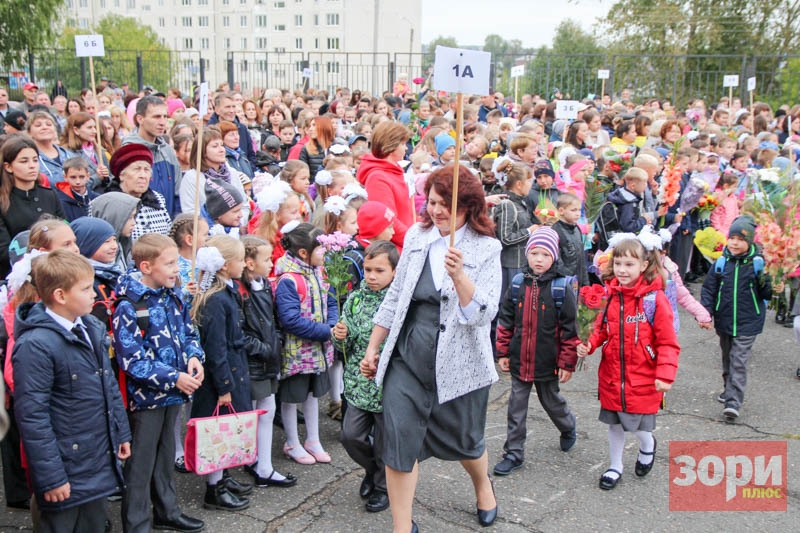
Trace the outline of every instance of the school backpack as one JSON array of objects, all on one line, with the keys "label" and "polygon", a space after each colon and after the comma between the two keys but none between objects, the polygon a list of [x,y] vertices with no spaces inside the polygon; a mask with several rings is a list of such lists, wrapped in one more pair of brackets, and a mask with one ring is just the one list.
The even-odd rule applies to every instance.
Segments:
[{"label": "school backpack", "polygon": [[[764,267],[764,259],[759,254],[753,257],[752,261],[755,275],[757,276],[763,271]],[[714,271],[716,275],[720,276],[723,274],[727,259],[724,254],[715,261],[714,267]]]},{"label": "school backpack", "polygon": [[[676,333],[679,331],[680,323],[678,311],[677,290],[677,286],[673,280],[668,279],[665,286],[664,291],[671,306],[673,313],[673,326]],[[651,326],[653,325],[656,308],[656,291],[650,291],[643,298],[643,307],[645,315]]]},{"label": "school backpack", "polygon": [[[561,315],[561,310],[566,294],[567,288],[571,289],[577,301],[578,289],[578,281],[577,276],[561,276],[553,279],[550,285],[551,297],[553,298],[559,320]],[[512,278],[511,287],[511,292],[512,300],[516,306],[518,302],[519,292],[524,279],[524,273],[518,273]]]},{"label": "school backpack", "polygon": [[359,250],[355,248],[352,248],[343,255],[344,259],[352,263],[356,270],[359,279],[354,284],[353,280],[349,283],[348,290],[356,289],[360,283],[364,278],[363,264],[364,262],[364,254]]},{"label": "school backpack", "polygon": [[614,234],[620,232],[622,228],[619,221],[617,209],[617,205],[610,201],[606,201],[601,208],[595,223],[596,228],[598,235],[597,250],[606,250],[608,247],[608,242]]},{"label": "school backpack", "polygon": [[127,296],[116,295],[113,290],[107,294],[102,288],[99,293],[103,299],[95,303],[102,303],[108,310],[108,333],[112,341],[109,348],[109,356],[112,361],[112,368],[116,369],[117,378],[123,403],[127,410],[128,403],[127,400],[127,377],[118,361],[116,359],[113,342],[113,329],[111,326],[112,317],[121,302],[126,301],[130,302],[134,308],[137,319],[137,325],[143,338],[146,338],[147,331],[149,327],[150,315],[145,298],[135,300]]}]

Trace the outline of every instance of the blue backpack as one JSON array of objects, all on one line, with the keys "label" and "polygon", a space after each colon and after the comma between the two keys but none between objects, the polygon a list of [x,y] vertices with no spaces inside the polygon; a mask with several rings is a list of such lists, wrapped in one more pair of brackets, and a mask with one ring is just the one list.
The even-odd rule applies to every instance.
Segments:
[{"label": "blue backpack", "polygon": [[[551,297],[553,298],[559,319],[560,319],[561,309],[565,298],[567,287],[571,289],[577,301],[578,289],[578,281],[577,276],[564,276],[554,278],[550,285]],[[519,291],[524,279],[524,273],[518,273],[512,278],[511,289],[512,300],[516,306],[518,302]]]},{"label": "blue backpack", "polygon": [[[752,261],[755,275],[757,276],[763,271],[764,267],[764,259],[759,254],[753,257]],[[726,255],[721,255],[715,262],[714,267],[714,271],[716,275],[722,275],[727,261]]]},{"label": "blue backpack", "polygon": [[[668,279],[665,286],[664,291],[672,308],[673,314],[673,325],[676,333],[679,331],[680,323],[678,311],[677,292],[677,286],[673,280]],[[656,291],[652,291],[644,295],[642,303],[645,315],[651,326],[653,325],[656,308]]]}]

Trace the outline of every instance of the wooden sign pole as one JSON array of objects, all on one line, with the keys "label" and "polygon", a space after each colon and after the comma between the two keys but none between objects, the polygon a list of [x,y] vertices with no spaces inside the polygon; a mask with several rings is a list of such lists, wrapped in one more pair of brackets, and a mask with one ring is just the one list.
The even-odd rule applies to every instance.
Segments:
[{"label": "wooden sign pole", "polygon": [[449,247],[454,247],[456,227],[456,223],[458,206],[458,188],[460,165],[459,160],[463,142],[463,93],[457,93],[457,116],[456,139],[456,157],[454,163],[453,180],[451,208],[450,235]]},{"label": "wooden sign pole", "polygon": [[95,100],[95,114],[94,118],[96,125],[96,138],[95,149],[97,157],[97,165],[103,165],[104,160],[102,156],[101,131],[101,126],[98,114],[97,114],[99,110],[97,109],[98,101],[98,95],[96,94],[95,73],[93,60],[93,56],[89,56],[90,76],[91,83],[92,85],[91,90],[93,97]]},{"label": "wooden sign pole", "polygon": [[750,108],[750,113],[753,113],[754,103],[754,95],[752,89],[750,92],[749,90]]},{"label": "wooden sign pole", "polygon": [[514,98],[515,106],[518,105],[518,85],[519,77],[515,77],[514,94],[515,94]]},{"label": "wooden sign pole", "polygon": [[198,128],[198,135],[196,140],[198,149],[196,161],[195,190],[193,228],[192,234],[193,238],[192,247],[192,258],[191,269],[189,273],[190,280],[194,280],[197,248],[199,224],[200,206],[201,169],[203,150],[202,140],[204,127]]},{"label": "wooden sign pole", "polygon": [[728,108],[729,110],[732,106],[732,98],[733,86],[730,86],[729,89],[729,97]]},{"label": "wooden sign pole", "polygon": [[601,102],[602,104],[602,99],[605,94],[605,83],[606,81],[604,77],[601,81]]}]

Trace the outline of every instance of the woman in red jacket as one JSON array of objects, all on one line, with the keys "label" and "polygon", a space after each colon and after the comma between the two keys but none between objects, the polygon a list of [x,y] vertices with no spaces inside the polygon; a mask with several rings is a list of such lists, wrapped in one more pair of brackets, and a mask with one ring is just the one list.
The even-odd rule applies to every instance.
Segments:
[{"label": "woman in red jacket", "polygon": [[600,478],[599,487],[605,490],[613,489],[623,473],[622,458],[626,431],[635,433],[641,444],[634,471],[638,477],[646,476],[653,467],[657,441],[652,433],[655,428],[655,416],[662,402],[664,392],[669,390],[676,376],[680,349],[673,325],[673,314],[670,302],[663,291],[665,276],[655,250],[647,250],[634,234],[622,234],[617,237],[612,253],[613,274],[607,282],[609,298],[605,312],[600,315],[588,343],[579,345],[578,356],[583,357],[605,343],[598,371],[599,383],[598,389],[601,406],[599,420],[609,425],[609,439],[611,466]]},{"label": "woman in red jacket", "polygon": [[404,173],[399,164],[405,156],[409,133],[408,129],[400,123],[384,121],[377,126],[372,135],[371,153],[363,155],[357,174],[358,181],[365,187],[369,200],[381,202],[397,215],[393,223],[395,232],[391,240],[401,251],[406,232],[416,221],[414,206],[409,187],[405,180]]}]

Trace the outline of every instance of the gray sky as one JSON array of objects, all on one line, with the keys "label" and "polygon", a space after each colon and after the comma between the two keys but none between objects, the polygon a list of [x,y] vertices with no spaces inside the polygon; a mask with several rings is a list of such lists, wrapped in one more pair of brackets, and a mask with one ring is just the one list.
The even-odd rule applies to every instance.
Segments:
[{"label": "gray sky", "polygon": [[439,35],[455,37],[459,45],[482,45],[486,35],[493,33],[500,34],[505,40],[520,39],[526,47],[537,47],[551,44],[555,27],[564,19],[571,18],[578,21],[589,32],[597,17],[604,16],[613,4],[613,0],[511,0],[422,0],[422,26],[421,35],[422,43],[428,43]]}]

